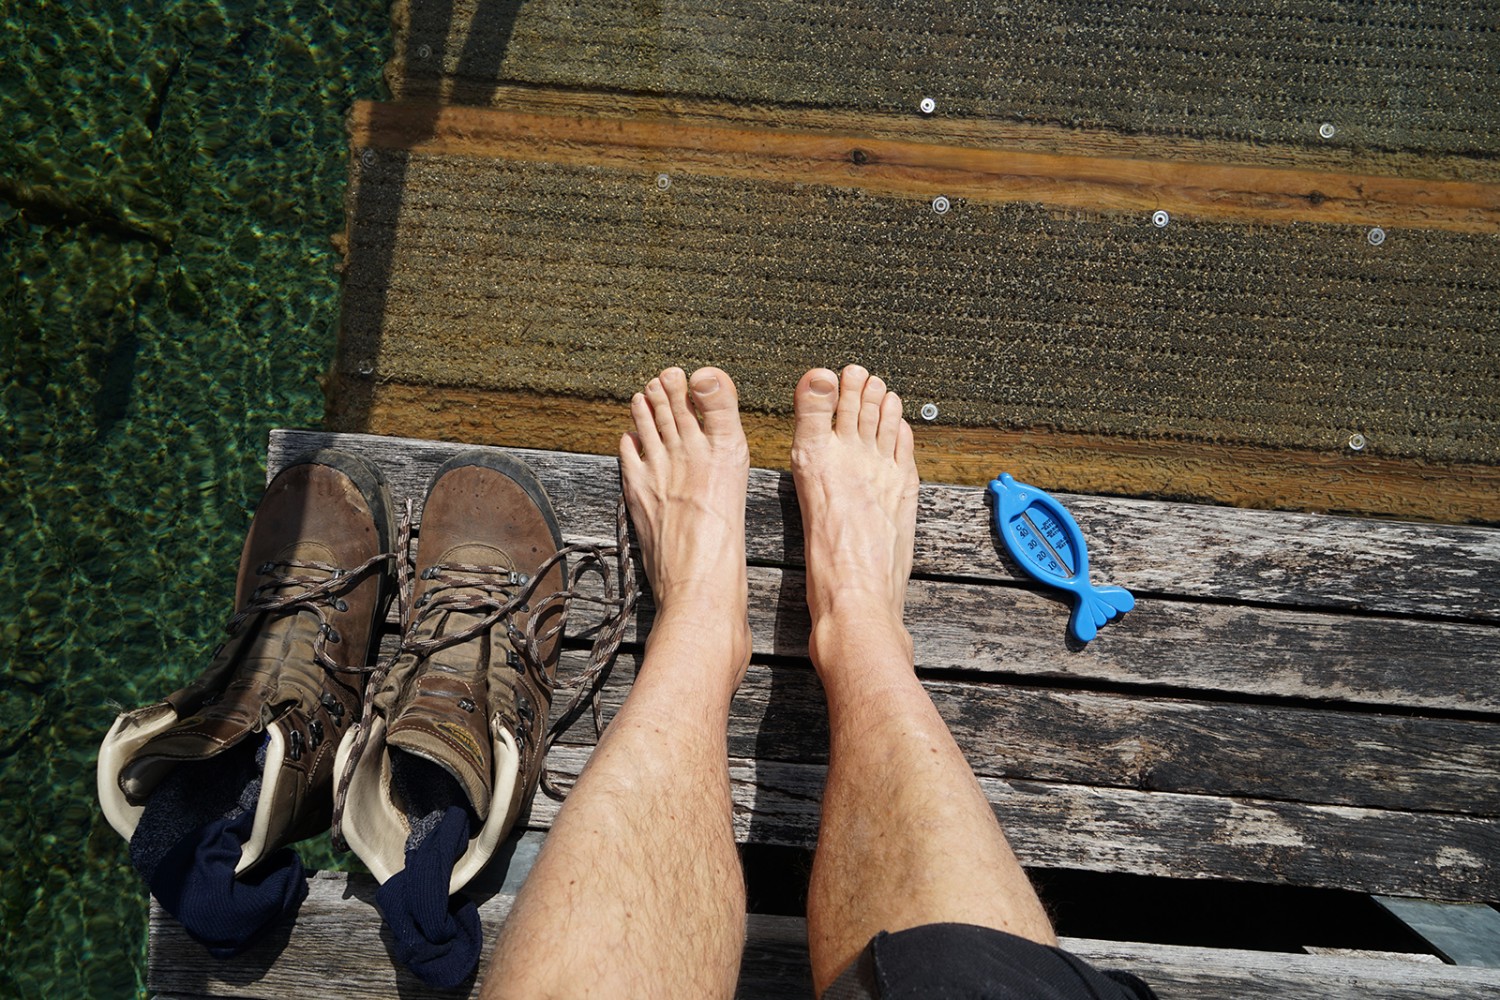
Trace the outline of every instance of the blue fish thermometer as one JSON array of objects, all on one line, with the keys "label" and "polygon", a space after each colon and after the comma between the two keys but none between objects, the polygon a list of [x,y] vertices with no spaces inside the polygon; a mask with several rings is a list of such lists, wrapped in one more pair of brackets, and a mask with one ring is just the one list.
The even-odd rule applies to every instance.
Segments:
[{"label": "blue fish thermometer", "polygon": [[1135,602],[1129,591],[1119,587],[1094,587],[1090,582],[1085,540],[1072,515],[1054,498],[1039,488],[1017,482],[1008,472],[988,484],[988,490],[995,495],[995,527],[1013,558],[1037,581],[1070,593],[1074,606],[1068,629],[1082,643],[1096,637],[1098,627],[1120,614],[1133,610]]}]

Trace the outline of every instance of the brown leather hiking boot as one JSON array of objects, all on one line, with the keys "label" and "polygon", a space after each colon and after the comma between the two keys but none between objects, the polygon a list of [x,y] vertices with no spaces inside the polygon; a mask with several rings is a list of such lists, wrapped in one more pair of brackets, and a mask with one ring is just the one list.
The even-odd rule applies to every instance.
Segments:
[{"label": "brown leather hiking boot", "polygon": [[473,451],[452,458],[436,474],[423,511],[411,612],[400,653],[386,678],[371,681],[368,732],[347,736],[340,748],[339,769],[347,785],[338,832],[382,883],[405,867],[406,851],[430,831],[434,811],[461,804],[472,811],[470,842],[453,868],[448,893],[456,892],[482,869],[537,790],[545,753],[544,742],[565,609],[558,596],[565,588],[561,533],[545,491],[523,463],[499,452]]},{"label": "brown leather hiking boot", "polygon": [[325,449],[285,469],[269,485],[250,526],[241,556],[229,639],[215,651],[209,670],[162,702],[121,714],[102,743],[97,769],[98,791],[105,815],[117,831],[130,841],[152,792],[181,763],[207,761],[249,741],[264,743],[253,829],[234,872],[240,875],[279,847],[329,828],[335,753],[344,732],[359,718],[369,658],[391,594],[388,569],[394,531],[388,490],[378,470],[358,457]]}]

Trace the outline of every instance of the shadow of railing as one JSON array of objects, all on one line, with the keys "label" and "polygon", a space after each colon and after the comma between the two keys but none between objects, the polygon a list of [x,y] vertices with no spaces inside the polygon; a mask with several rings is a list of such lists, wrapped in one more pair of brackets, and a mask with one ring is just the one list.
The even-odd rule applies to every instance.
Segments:
[{"label": "shadow of railing", "polygon": [[[400,132],[392,131],[380,148],[350,149],[350,156],[360,157],[363,175],[346,202],[347,258],[341,290],[339,343],[331,381],[325,425],[330,430],[362,432],[370,430],[370,418],[393,277],[398,266],[396,236],[410,186],[411,152],[438,134],[442,110],[452,92],[461,91],[464,104],[488,106],[502,87],[502,67],[524,0],[476,0],[456,60],[447,58],[447,47],[454,43],[460,13],[454,0],[409,0],[405,32],[393,23],[393,47],[387,74],[411,75],[415,65],[434,67],[435,79],[419,73],[417,86],[391,86],[402,108]],[[368,346],[357,358],[349,356],[351,324],[360,326]],[[407,104],[404,99],[410,89],[425,90],[430,85],[433,92]],[[388,174],[373,184],[370,176],[377,166]],[[382,117],[378,108],[372,119],[372,130],[377,130]]]}]

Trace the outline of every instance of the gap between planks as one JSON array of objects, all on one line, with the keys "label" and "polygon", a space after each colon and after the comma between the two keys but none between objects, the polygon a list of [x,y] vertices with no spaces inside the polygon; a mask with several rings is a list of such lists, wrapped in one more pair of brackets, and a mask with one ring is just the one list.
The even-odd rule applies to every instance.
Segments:
[{"label": "gap between planks", "polygon": [[785,129],[731,127],[657,119],[544,114],[410,102],[363,102],[355,105],[348,122],[354,147],[603,167],[645,173],[677,171],[743,179],[855,188],[888,195],[998,203],[1025,202],[1089,212],[1148,213],[1161,209],[1184,218],[1247,223],[1312,223],[1426,228],[1475,233],[1500,232],[1500,184],[1325,172],[1304,169],[1017,151]]}]

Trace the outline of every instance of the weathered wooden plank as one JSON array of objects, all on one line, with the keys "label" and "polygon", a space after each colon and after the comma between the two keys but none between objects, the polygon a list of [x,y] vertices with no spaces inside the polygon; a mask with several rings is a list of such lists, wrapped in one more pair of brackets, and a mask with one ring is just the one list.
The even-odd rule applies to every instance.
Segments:
[{"label": "weathered wooden plank", "polygon": [[980,203],[1027,202],[1068,209],[1149,214],[1160,208],[1183,220],[1399,226],[1481,233],[1500,232],[1500,184],[1343,174],[1297,169],[1046,153],[858,136],[833,136],[804,129],[752,129],[660,119],[545,114],[406,102],[392,104],[366,101],[356,105],[349,120],[353,146],[435,155],[452,155],[848,187],[881,194],[931,199],[938,195]]},{"label": "weathered wooden plank", "polygon": [[[1278,608],[1196,603],[1158,598],[1140,599],[1135,610],[1103,628],[1099,638],[1081,647],[1064,636],[1069,607],[1062,601],[1034,590],[919,578],[907,585],[906,622],[915,644],[917,666],[930,670],[1148,685],[1249,695],[1419,707],[1450,711],[1493,711],[1500,707],[1500,648],[1494,626],[1346,616]],[[757,653],[805,656],[808,625],[801,571],[754,567],[750,569],[752,636]]]},{"label": "weathered wooden plank", "polygon": [[[1367,807],[1500,816],[1500,724],[1178,699],[928,679],[925,686],[976,774],[998,778]],[[826,709],[821,689],[809,665],[752,664],[734,702],[729,724],[729,753],[765,761],[826,764],[828,749]],[[624,699],[642,658],[637,652],[620,655],[602,697],[606,725]],[[589,659],[583,650],[566,651],[558,668],[561,680],[579,676]],[[584,745],[594,742],[592,719],[585,715],[564,735],[565,742]]]},{"label": "weathered wooden plank", "polygon": [[[1500,820],[1480,818],[1105,788],[980,777],[980,783],[1024,865],[1335,888],[1438,899],[1485,900],[1500,894],[1500,875],[1490,862],[1500,854]],[[822,766],[731,758],[729,766],[734,799],[736,836],[739,841],[810,848],[815,845],[825,770]],[[580,772],[591,748],[558,745],[549,758],[549,769],[566,785]],[[529,822],[538,829],[550,826],[559,805],[538,792]]]},{"label": "weathered wooden plank", "polygon": [[[1148,594],[1500,621],[1500,529],[1418,524],[1108,498],[1063,495],[1087,537],[1096,576]],[[1001,554],[983,489],[927,484],[922,489],[916,548],[916,573],[1001,581],[1022,581],[1021,573]],[[619,473],[612,457],[516,449],[543,479],[567,533],[578,538],[611,539]],[[269,469],[272,474],[291,458],[320,446],[336,446],[367,456],[386,470],[396,495],[413,497],[419,507],[434,469],[466,445],[363,435],[277,430],[271,436]],[[801,564],[801,520],[789,474],[752,469],[747,507],[749,559],[759,562]],[[1480,645],[1480,653],[1500,646],[1494,639]]]},{"label": "weathered wooden plank", "polygon": [[[151,913],[151,955],[147,987],[159,998],[243,998],[247,1000],[302,1000],[311,988],[329,1000],[360,1000],[398,996],[411,1000],[477,996],[477,983],[458,991],[435,991],[420,983],[392,961],[373,901],[374,883],[368,876],[319,873],[309,881],[309,895],[293,927],[227,962],[213,959],[153,902]],[[1415,966],[1403,962],[1265,953],[1236,950],[1113,942],[1068,938],[1062,946],[1102,967],[1128,969],[1149,980],[1163,1000],[1209,1000],[1213,998],[1364,1000],[1372,996],[1402,1000],[1465,1000],[1500,985],[1500,971],[1470,968]],[[800,918],[750,915],[737,995],[744,998],[810,998],[805,925]],[[508,892],[480,899],[487,953],[514,900]]]},{"label": "weathered wooden plank", "polygon": [[1125,968],[1147,980],[1164,1000],[1179,998],[1221,998],[1227,1000],[1322,1000],[1326,998],[1380,997],[1384,1000],[1426,1000],[1440,997],[1469,1000],[1500,988],[1500,975],[1491,970],[1467,969],[1402,961],[1292,954],[1164,945],[1065,940],[1062,944],[1102,967]]},{"label": "weathered wooden plank", "polygon": [[1374,900],[1429,944],[1442,956],[1456,965],[1500,969],[1500,912],[1487,903],[1447,904],[1429,901],[1378,896]]},{"label": "weathered wooden plank", "polygon": [[[1003,455],[1016,478],[1061,492],[1123,496],[1166,496],[1190,502],[1256,509],[1318,512],[1457,523],[1500,523],[1500,467],[1467,463],[1414,462],[1340,448],[1318,451],[1275,448],[1233,443],[1114,437],[1038,429],[1021,431],[991,427],[965,427],[938,420],[915,427],[918,470],[925,481],[982,487],[995,473],[993,456]],[[475,444],[611,454],[627,421],[622,403],[521,391],[411,385],[337,371],[330,376],[324,426],[331,430],[471,442]],[[788,467],[793,421],[787,414],[743,412],[753,465],[782,471]]]},{"label": "weathered wooden plank", "polygon": [[[398,96],[455,96],[486,104],[503,82],[599,91],[711,97],[735,103],[905,112],[918,122],[917,100],[933,95],[942,117],[987,118],[1161,135],[1219,137],[1302,146],[1335,145],[1376,149],[1472,152],[1493,149],[1500,82],[1487,54],[1494,15],[1482,2],[1379,4],[1177,4],[1168,17],[1145,14],[1131,4],[1057,1],[1004,5],[921,0],[894,8],[884,3],[819,0],[793,5],[773,0],[681,0],[605,6],[574,0],[534,0],[517,8],[468,0],[440,3],[400,0],[393,7],[397,43],[388,75]],[[1323,120],[1337,125],[1332,141],[1317,138]]]},{"label": "weathered wooden plank", "polygon": [[[1024,679],[1033,684],[1052,680],[1173,689],[1212,697],[1225,694],[1276,699],[1296,699],[1452,713],[1479,713],[1500,711],[1500,678],[1493,626],[1408,620],[1154,599],[1109,626],[1102,637],[1083,647],[1064,636],[1068,610],[1061,601],[1029,589],[918,578],[907,587],[907,623],[914,640],[917,666],[925,671],[960,671],[976,679]],[[805,659],[809,626],[801,571],[752,565],[747,570],[752,651],[758,654]],[[643,592],[623,634],[627,642],[643,642],[651,626],[655,609],[645,580],[637,577]],[[603,612],[582,604],[569,622],[568,636],[590,642]],[[586,576],[579,584],[584,593],[600,593],[596,578]]]},{"label": "weathered wooden plank", "polygon": [[926,116],[912,115],[911,110],[877,111],[797,105],[748,104],[684,96],[552,88],[510,83],[477,85],[471,80],[450,76],[438,80],[447,90],[441,92],[429,86],[407,87],[407,80],[395,79],[394,95],[402,106],[468,105],[534,114],[586,116],[609,119],[669,120],[684,124],[738,128],[796,129],[812,133],[1098,157],[1197,163],[1222,163],[1334,173],[1426,178],[1491,183],[1500,181],[1500,165],[1474,155],[1372,149],[1324,141],[1316,145],[1251,142],[1233,137],[1210,137],[1119,132],[1103,128],[1070,127],[1033,121],[958,116],[942,113]]}]

